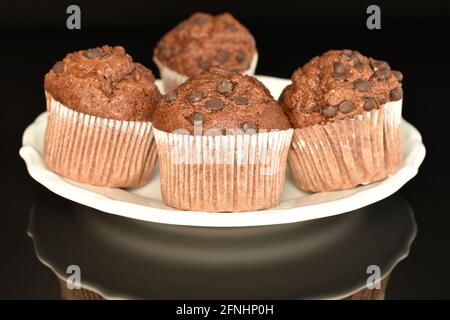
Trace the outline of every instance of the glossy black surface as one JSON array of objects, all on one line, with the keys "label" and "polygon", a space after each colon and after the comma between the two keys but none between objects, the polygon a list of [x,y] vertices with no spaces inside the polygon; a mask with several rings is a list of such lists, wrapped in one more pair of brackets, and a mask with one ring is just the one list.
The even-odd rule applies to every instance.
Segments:
[{"label": "glossy black surface", "polygon": [[[382,30],[370,31],[365,27],[365,9],[369,3],[363,1],[325,2],[261,1],[255,9],[254,1],[184,2],[167,0],[159,2],[129,0],[127,5],[105,1],[80,1],[84,18],[81,31],[68,31],[65,27],[65,8],[69,4],[63,1],[53,2],[1,1],[0,33],[2,37],[0,88],[2,93],[0,161],[2,165],[0,243],[1,254],[0,273],[1,281],[0,298],[56,298],[60,295],[53,274],[37,260],[32,247],[32,241],[26,234],[29,212],[41,192],[48,192],[28,176],[25,166],[18,154],[23,130],[44,109],[43,76],[51,66],[68,52],[107,43],[124,45],[136,60],[157,71],[151,59],[152,49],[161,35],[177,21],[198,9],[220,12],[228,9],[247,25],[255,36],[260,54],[257,73],[289,78],[293,70],[317,54],[331,48],[355,48],[366,54],[389,61],[392,67],[404,72],[404,117],[421,131],[427,151],[427,156],[417,176],[398,192],[414,210],[418,226],[418,234],[409,257],[398,265],[388,287],[387,298],[450,298],[450,257],[448,253],[450,216],[448,212],[449,169],[448,160],[448,131],[450,91],[450,63],[446,47],[449,37],[449,3],[445,1],[410,2],[402,1],[377,1],[382,8]],[[70,208],[69,200],[60,200]]]},{"label": "glossy black surface", "polygon": [[371,206],[342,215],[300,223],[259,227],[227,228],[209,228],[176,226],[144,222],[106,214],[74,203],[68,206],[65,200],[43,191],[31,211],[29,233],[33,239],[36,255],[63,279],[67,277],[67,266],[75,264],[81,268],[81,284],[108,297],[162,299],[180,298],[185,299],[284,299],[345,297],[365,286],[368,277],[367,267],[374,264],[378,265],[383,277],[390,272],[395,265],[408,254],[410,245],[416,233],[416,228],[412,211],[405,201],[397,195]]}]

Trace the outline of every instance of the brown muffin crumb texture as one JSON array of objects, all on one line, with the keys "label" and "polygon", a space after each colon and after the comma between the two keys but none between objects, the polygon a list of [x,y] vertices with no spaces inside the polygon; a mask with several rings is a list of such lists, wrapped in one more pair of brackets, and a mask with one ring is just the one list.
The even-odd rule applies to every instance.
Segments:
[{"label": "brown muffin crumb texture", "polygon": [[132,59],[125,51],[123,47],[116,47],[104,46],[96,48],[70,53],[61,61],[56,62],[53,67],[45,76],[44,84],[45,90],[51,94],[57,101],[76,111],[104,118],[120,120],[137,121],[149,121],[154,108],[161,95],[156,85],[152,72],[139,63],[134,63]]},{"label": "brown muffin crumb texture", "polygon": [[[167,94],[160,101],[153,115],[153,124],[157,129],[167,132],[173,132],[180,129],[188,130],[190,134],[194,134],[194,125],[201,130],[204,135],[207,129],[209,134],[224,134],[236,132],[242,132],[253,133],[261,129],[268,130],[278,129],[283,130],[290,128],[288,120],[281,108],[271,95],[267,88],[254,77],[240,74],[220,67],[213,67],[208,71],[191,78],[180,86],[174,91]],[[243,131],[236,131],[238,129]]]},{"label": "brown muffin crumb texture", "polygon": [[215,16],[204,13],[195,13],[188,19],[182,22],[162,37],[154,51],[154,57],[171,69],[181,74],[188,76],[192,76],[213,66],[225,66],[232,70],[243,72],[249,68],[254,55],[256,52],[256,48],[254,39],[250,32],[230,14],[226,13]]},{"label": "brown muffin crumb texture", "polygon": [[402,83],[403,75],[398,71],[392,71],[387,62],[365,57],[357,51],[347,50],[331,50],[320,56],[314,58],[301,68],[295,71],[292,77],[292,84],[286,87],[281,95],[279,101],[294,128],[300,128],[316,124],[352,117],[357,114],[379,108],[387,102],[403,99]]}]

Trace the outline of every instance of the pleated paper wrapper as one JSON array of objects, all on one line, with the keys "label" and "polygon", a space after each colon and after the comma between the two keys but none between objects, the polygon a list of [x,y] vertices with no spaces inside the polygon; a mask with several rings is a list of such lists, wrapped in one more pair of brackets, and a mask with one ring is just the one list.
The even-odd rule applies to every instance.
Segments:
[{"label": "pleated paper wrapper", "polygon": [[292,136],[293,129],[272,132],[262,132],[251,134],[219,135],[215,136],[168,133],[154,129],[160,163],[161,192],[166,205],[179,209],[196,211],[225,212],[252,211],[274,207],[279,204],[284,185],[287,156]]},{"label": "pleated paper wrapper", "polygon": [[396,172],[401,167],[403,159],[401,147],[400,126],[401,120],[402,100],[392,102],[388,102],[379,109],[365,112],[350,119],[337,120],[323,125],[316,125],[294,130],[291,148],[289,152],[288,161],[293,173],[294,182],[302,190],[317,192],[345,189],[366,184],[384,179]]},{"label": "pleated paper wrapper", "polygon": [[94,185],[112,187],[136,187],[141,186],[149,180],[157,155],[151,122],[122,121],[102,118],[74,111],[55,100],[50,94],[46,93],[48,117],[47,127],[45,132],[44,155],[46,165],[53,171],[67,178],[80,182]]},{"label": "pleated paper wrapper", "polygon": [[[181,74],[169,68],[156,58],[154,56],[154,61],[157,66],[159,70],[161,79],[162,79],[164,88],[164,92],[167,93],[172,91],[187,80],[189,77]],[[258,58],[258,54],[254,54],[249,68],[243,72],[243,74],[254,75],[256,69]]]}]

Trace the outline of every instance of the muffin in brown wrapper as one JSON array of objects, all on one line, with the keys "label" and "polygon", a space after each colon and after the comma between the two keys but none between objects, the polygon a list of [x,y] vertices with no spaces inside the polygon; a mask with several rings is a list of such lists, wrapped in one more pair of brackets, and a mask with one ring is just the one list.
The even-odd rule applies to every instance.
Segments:
[{"label": "muffin in brown wrapper", "polygon": [[160,163],[161,190],[164,202],[169,206],[186,210],[221,212],[228,211],[236,212],[265,209],[279,205],[285,179],[285,169],[289,147],[293,132],[283,111],[261,82],[250,76],[243,75],[223,68],[213,67],[207,72],[201,73],[191,78],[161,99],[153,115],[154,131]]},{"label": "muffin in brown wrapper", "polygon": [[313,59],[293,74],[292,79],[293,83],[285,88],[279,100],[292,125],[295,129],[288,159],[296,185],[303,190],[316,192],[346,189],[382,180],[393,174],[401,167],[403,160],[401,148],[400,129],[403,92],[401,86],[402,74],[397,71],[392,71],[386,62],[364,57],[358,51],[344,50],[333,50]]},{"label": "muffin in brown wrapper", "polygon": [[141,186],[149,180],[156,160],[156,146],[153,136],[151,122],[122,121],[111,119],[106,119],[76,112],[64,106],[47,94],[48,106],[48,121],[44,144],[44,155],[47,166],[53,171],[65,177],[88,184],[113,187],[136,187]]},{"label": "muffin in brown wrapper", "polygon": [[57,62],[45,77],[45,88],[48,116],[44,147],[44,158],[49,169],[65,177],[87,184],[112,187],[140,187],[149,180],[157,155],[150,119],[155,105],[161,96],[155,84],[153,74],[143,66],[134,62],[122,47],[101,47],[68,54],[62,61]]},{"label": "muffin in brown wrapper", "polygon": [[401,102],[390,102],[380,109],[362,113],[354,118],[339,120],[322,125],[317,125],[295,129],[288,160],[292,169],[294,181],[300,189],[316,192],[351,188],[360,184],[365,184],[381,180],[395,173],[402,166],[402,157],[400,145],[400,126]]},{"label": "muffin in brown wrapper", "polygon": [[286,160],[292,134],[292,129],[277,132],[220,136],[196,136],[167,133],[155,129],[155,136],[158,146],[158,153],[160,161],[161,189],[164,202],[171,207],[187,210],[220,212],[229,211],[234,212],[266,209],[277,206],[280,200],[284,185],[285,179]]}]

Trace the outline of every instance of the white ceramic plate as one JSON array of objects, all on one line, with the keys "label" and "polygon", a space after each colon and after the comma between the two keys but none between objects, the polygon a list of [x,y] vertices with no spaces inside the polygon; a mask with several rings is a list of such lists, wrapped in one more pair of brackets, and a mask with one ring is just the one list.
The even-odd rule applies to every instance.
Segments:
[{"label": "white ceramic plate", "polygon": [[[425,156],[425,150],[420,133],[408,122],[402,119],[402,143],[404,159],[403,167],[394,175],[382,181],[367,185],[340,191],[317,193],[306,193],[296,188],[288,170],[285,188],[280,205],[272,209],[260,211],[236,213],[221,213],[182,211],[165,206],[162,200],[159,184],[159,173],[157,169],[148,184],[138,189],[122,189],[98,187],[78,183],[62,177],[50,171],[46,166],[43,159],[43,146],[44,134],[47,121],[47,114],[43,112],[25,131],[23,137],[23,145],[20,151],[20,155],[25,161],[30,175],[37,181],[58,195],[82,204],[105,212],[141,220],[171,224],[196,226],[229,227],[267,225],[298,222],[335,215],[351,211],[368,205],[385,198],[394,193],[417,174],[419,167]],[[270,90],[274,97],[278,97],[282,90],[290,81],[289,80],[265,76],[257,76]]]}]

